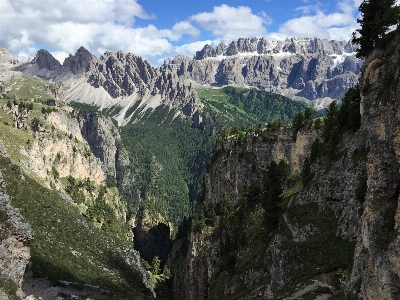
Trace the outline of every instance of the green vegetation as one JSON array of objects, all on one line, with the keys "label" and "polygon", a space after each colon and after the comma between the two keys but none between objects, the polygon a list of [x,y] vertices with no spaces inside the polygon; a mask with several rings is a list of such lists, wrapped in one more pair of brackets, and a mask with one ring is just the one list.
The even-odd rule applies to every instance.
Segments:
[{"label": "green vegetation", "polygon": [[7,295],[9,300],[17,300],[22,299],[16,295],[18,286],[12,281],[0,278],[0,291],[1,291]]},{"label": "green vegetation", "polygon": [[[255,132],[263,128],[262,122],[270,122],[276,127],[281,127],[283,123],[278,118],[287,123],[296,113],[306,108],[304,104],[296,102],[282,96],[260,91],[228,87],[223,89],[198,89],[197,93],[205,105],[201,114],[202,120],[201,124],[194,125],[192,120],[180,117],[175,117],[176,111],[166,107],[159,107],[154,110],[144,112],[139,107],[134,107],[127,115],[134,112],[131,123],[121,129],[121,136],[124,145],[129,152],[130,165],[120,170],[119,178],[134,178],[129,185],[118,185],[119,190],[128,204],[131,212],[136,212],[140,206],[144,206],[148,203],[158,203],[149,209],[149,215],[155,215],[159,213],[175,226],[191,214],[198,198],[202,176],[211,158],[212,150],[220,132],[227,132],[228,128],[233,128],[225,135],[234,134],[240,134],[239,140],[243,140],[245,136],[244,132]],[[139,121],[134,120],[141,116]],[[149,202],[145,199],[154,199]]]},{"label": "green vegetation", "polygon": [[32,264],[31,268],[35,276],[48,278],[53,281],[65,280],[81,284],[89,284],[98,286],[109,291],[118,297],[129,298],[133,296],[148,294],[142,283],[142,277],[134,265],[127,262],[137,260],[133,251],[126,243],[98,229],[82,217],[76,208],[65,201],[57,193],[42,186],[28,176],[22,181],[18,171],[18,167],[10,162],[8,158],[0,157],[0,167],[7,184],[7,192],[12,200],[12,205],[20,209],[21,213],[35,231],[35,238],[31,245],[31,258]]},{"label": "green vegetation", "polygon": [[303,166],[302,176],[304,185],[309,183],[313,177],[311,170],[311,164],[317,162],[318,158],[324,157],[328,163],[332,163],[341,157],[342,153],[338,147],[338,146],[342,140],[344,132],[353,133],[359,129],[361,123],[360,106],[360,91],[358,87],[354,88],[350,88],[343,99],[342,104],[340,108],[337,107],[337,102],[333,101],[330,105],[322,127],[321,140],[319,137],[312,143],[310,157],[305,159]]},{"label": "green vegetation", "polygon": [[297,102],[281,95],[259,90],[229,87],[226,87],[222,89],[197,89],[198,96],[215,107],[222,114],[232,118],[236,115],[240,115],[256,122],[266,123],[277,120],[281,120],[283,124],[287,124],[292,121],[296,113],[307,108],[307,105],[301,102]]},{"label": "green vegetation", "polygon": [[71,176],[69,176],[61,181],[64,181],[65,190],[79,207],[84,203],[87,208],[83,215],[94,224],[106,232],[111,234],[129,243],[130,243],[130,240],[126,238],[129,237],[130,227],[127,223],[123,224],[125,220],[118,219],[114,207],[106,203],[115,202],[115,198],[119,197],[115,188],[103,186],[97,186],[88,178],[82,180],[78,180]]},{"label": "green vegetation", "polygon": [[[243,193],[243,197],[236,206],[232,206],[227,198],[223,196],[216,208],[211,204],[200,204],[196,213],[193,218],[192,230],[198,234],[199,238],[210,235],[211,243],[220,243],[219,274],[209,287],[210,299],[236,299],[244,295],[256,295],[257,288],[269,283],[271,279],[267,267],[272,264],[272,253],[267,250],[273,236],[280,236],[280,260],[284,265],[287,274],[291,279],[291,285],[286,287],[277,293],[276,299],[282,299],[293,294],[297,287],[309,284],[309,280],[315,278],[321,274],[328,274],[339,269],[349,272],[352,266],[355,243],[343,239],[335,234],[338,220],[333,211],[328,208],[322,209],[317,204],[293,205],[289,209],[282,196],[282,185],[290,189],[298,184],[299,174],[289,175],[287,166],[282,162],[278,164],[271,164],[269,171],[264,174],[263,184],[247,183]],[[242,282],[231,295],[225,295],[223,287],[234,278],[239,278],[249,272],[265,272],[265,276],[258,281],[253,280],[250,284]],[[287,219],[298,228],[309,228],[307,238],[303,241],[294,241],[282,213],[286,214]],[[335,297],[341,297],[343,274],[332,275],[332,281],[335,288]],[[325,293],[332,294],[332,290],[320,287],[303,295],[301,299],[313,299],[317,296]]]},{"label": "green vegetation", "polygon": [[304,242],[295,242],[289,239],[285,243],[285,248],[290,249],[289,260],[288,264],[291,265],[290,261],[294,263],[299,260],[304,262],[300,268],[293,268],[293,279],[300,279],[305,275],[315,275],[323,273],[328,273],[338,269],[351,270],[352,267],[355,242],[349,242],[336,235],[337,219],[331,209],[320,209],[317,205],[312,203],[294,207],[288,210],[289,217],[297,226],[304,227],[311,223],[314,233]]},{"label": "green vegetation", "polygon": [[150,276],[149,282],[152,286],[157,294],[157,298],[166,299],[172,299],[172,293],[170,289],[172,277],[171,276],[171,272],[165,264],[161,273],[161,267],[159,257],[155,256],[150,264],[145,260],[141,258],[142,265],[148,272]]},{"label": "green vegetation", "polygon": [[272,161],[264,177],[264,181],[263,186],[264,189],[263,194],[262,205],[264,209],[264,221],[265,227],[267,231],[273,231],[276,227],[279,221],[280,216],[281,212],[279,205],[283,199],[283,189],[284,183],[286,179],[290,172],[290,167],[285,161],[281,160],[278,165],[273,161]]},{"label": "green vegetation", "polygon": [[44,103],[48,100],[58,95],[61,85],[59,84],[50,83],[40,79],[31,77],[22,73],[21,76],[17,76],[12,79],[7,85],[12,87],[11,91],[7,93],[6,99],[12,99],[33,100],[36,102],[40,102]]},{"label": "green vegetation", "polygon": [[226,87],[222,90],[229,96],[228,102],[241,109],[251,117],[255,119],[259,122],[267,123],[277,120],[281,120],[283,124],[291,123],[296,113],[307,108],[307,105],[301,102],[297,102],[278,94],[252,89],[239,89],[232,87]]},{"label": "green vegetation", "polygon": [[369,55],[374,48],[384,48],[393,36],[393,33],[388,33],[390,27],[400,23],[400,8],[396,2],[396,0],[364,0],[361,4],[359,8],[362,18],[356,21],[361,25],[361,28],[356,30],[359,34],[358,38],[354,32],[353,34],[353,43],[359,44],[359,48],[356,55],[358,57],[363,58]]},{"label": "green vegetation", "polygon": [[[297,136],[298,131],[302,128],[305,127],[311,128],[314,124],[313,115],[314,117],[314,111],[312,108],[308,108],[304,111],[305,112],[301,111],[294,116],[293,123],[292,128],[293,126],[293,139],[295,140]],[[320,119],[316,119],[316,124],[317,130],[320,126]]]}]

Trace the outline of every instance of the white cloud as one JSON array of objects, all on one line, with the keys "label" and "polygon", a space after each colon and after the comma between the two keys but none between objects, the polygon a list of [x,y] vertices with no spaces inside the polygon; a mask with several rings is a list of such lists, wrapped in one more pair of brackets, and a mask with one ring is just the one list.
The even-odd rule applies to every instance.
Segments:
[{"label": "white cloud", "polygon": [[191,16],[190,20],[196,23],[204,29],[211,32],[216,38],[220,38],[233,40],[242,37],[254,37],[266,35],[267,31],[264,25],[268,25],[271,21],[264,12],[261,16],[253,14],[250,8],[245,6],[233,7],[223,4],[223,5],[214,7],[212,12],[204,12]]},{"label": "white cloud", "polygon": [[[297,8],[297,12],[300,16],[287,21],[281,25],[277,32],[268,32],[267,27],[273,22],[266,12],[253,13],[250,7],[244,6],[235,7],[227,5],[215,6],[212,11],[195,14],[185,20],[179,20],[170,28],[160,29],[153,25],[138,27],[135,23],[136,18],[152,20],[156,17],[146,12],[138,2],[143,0],[65,0],[61,1],[47,0],[0,0],[0,18],[1,22],[0,39],[0,46],[8,49],[13,56],[23,59],[34,56],[39,48],[46,47],[62,63],[68,52],[72,54],[82,45],[98,57],[106,50],[121,50],[141,56],[155,65],[162,58],[183,54],[191,57],[207,43],[214,47],[222,41],[226,44],[239,38],[264,36],[273,40],[280,40],[289,37],[317,37],[346,40],[350,39],[351,35],[358,27],[356,19],[360,17],[358,8],[363,0],[337,0],[336,10],[332,12],[323,11],[318,1],[313,7],[308,0],[298,1],[305,6]],[[178,44],[186,34],[191,36],[193,42],[182,45]],[[206,41],[196,41],[201,35],[202,31],[207,31],[211,34]]]},{"label": "white cloud", "polygon": [[67,58],[69,55],[70,54],[64,51],[53,51],[51,52],[50,52],[52,56],[58,60],[61,64],[64,62],[65,58]]},{"label": "white cloud", "polygon": [[96,53],[97,49],[121,50],[139,55],[149,59],[162,55],[173,52],[174,48],[170,41],[179,41],[185,34],[196,36],[200,34],[199,30],[187,21],[178,22],[170,29],[157,29],[153,24],[145,27],[133,27],[136,18],[150,19],[155,17],[148,14],[136,0],[66,0],[62,1],[44,0],[1,0],[0,7],[1,30],[0,35],[0,47],[5,47],[15,56],[22,60],[35,55],[38,48],[45,47],[55,54],[57,59],[62,63],[66,53],[74,53],[81,45],[98,56],[103,53]]},{"label": "white cloud", "polygon": [[190,22],[186,21],[176,23],[171,30],[161,30],[161,33],[166,36],[169,40],[174,41],[179,41],[182,37],[184,34],[188,34],[192,36],[199,36],[201,32],[200,31],[200,30],[193,26]]},{"label": "white cloud", "polygon": [[342,0],[337,3],[338,11],[336,12],[326,13],[320,10],[318,6],[310,6],[297,8],[305,14],[300,17],[289,20],[280,26],[278,32],[269,34],[272,37],[278,39],[289,37],[316,37],[340,40],[348,40],[351,38],[351,34],[358,28],[357,20],[359,4],[363,1],[359,0]]},{"label": "white cloud", "polygon": [[135,0],[65,0],[61,1],[47,0],[4,0],[11,5],[15,12],[25,17],[30,13],[34,17],[39,16],[45,21],[69,22],[88,23],[97,23],[111,21],[116,21],[127,26],[133,25],[135,17],[146,19],[154,17],[147,14],[141,5]]},{"label": "white cloud", "polygon": [[204,40],[206,41],[199,41],[187,44],[182,45],[177,47],[175,47],[173,55],[182,54],[187,56],[191,58],[195,55],[196,52],[201,50],[205,45],[210,44],[208,45],[213,45],[213,41],[209,40]]}]

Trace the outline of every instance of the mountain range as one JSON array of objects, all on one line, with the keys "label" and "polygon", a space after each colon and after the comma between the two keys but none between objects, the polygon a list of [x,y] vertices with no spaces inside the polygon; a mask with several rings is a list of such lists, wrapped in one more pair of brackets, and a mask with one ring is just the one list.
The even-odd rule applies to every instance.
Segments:
[{"label": "mountain range", "polygon": [[222,43],[214,48],[207,45],[194,56],[193,60],[180,54],[172,59],[168,59],[158,68],[154,68],[146,61],[130,53],[119,52],[106,52],[98,58],[81,46],[74,55],[67,57],[62,65],[46,50],[40,50],[32,61],[20,64],[15,69],[31,75],[62,82],[66,89],[64,97],[67,101],[74,101],[96,106],[103,110],[110,110],[118,106],[122,108],[114,118],[122,125],[130,121],[134,114],[127,114],[128,110],[136,104],[145,110],[154,108],[161,104],[178,107],[185,116],[192,116],[203,107],[193,89],[201,87],[221,87],[229,85],[252,88],[278,93],[297,100],[302,100],[318,108],[326,107],[332,100],[340,100],[348,89],[356,84],[363,61],[355,57],[356,46],[346,41],[330,41],[322,39],[302,39],[294,38],[276,42],[261,38],[246,38],[232,42],[228,46]]}]

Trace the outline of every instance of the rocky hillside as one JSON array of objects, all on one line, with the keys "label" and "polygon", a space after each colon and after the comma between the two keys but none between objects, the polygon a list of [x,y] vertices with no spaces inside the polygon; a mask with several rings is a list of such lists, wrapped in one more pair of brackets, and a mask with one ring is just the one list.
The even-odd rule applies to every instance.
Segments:
[{"label": "rocky hillside", "polygon": [[172,60],[167,60],[161,68],[164,72],[171,72],[186,80],[202,85],[222,86],[226,85],[249,86],[264,90],[272,91],[292,97],[312,100],[316,103],[325,104],[333,99],[341,99],[349,88],[354,86],[357,82],[363,61],[355,58],[356,47],[349,42],[339,41],[330,41],[323,39],[300,39],[294,38],[276,42],[261,38],[243,39],[231,42],[228,46],[223,43],[214,48],[207,45],[191,59],[187,57],[179,56]]},{"label": "rocky hillside", "polygon": [[[30,285],[22,286],[22,290],[40,295],[45,299],[53,299],[62,294],[73,294],[82,296],[86,294],[101,295],[105,297],[153,297],[153,284],[149,284],[149,274],[141,266],[139,253],[132,248],[132,222],[127,219],[127,204],[122,199],[116,187],[117,170],[124,163],[118,130],[109,118],[103,115],[76,110],[59,100],[59,85],[50,83],[8,70],[10,76],[2,77],[0,84],[5,92],[0,102],[0,165],[4,177],[1,181],[2,202],[1,211],[1,261],[0,288],[9,295],[21,294],[22,275]],[[31,259],[28,246],[33,234],[31,228],[37,233],[30,247]],[[25,265],[30,261],[29,272],[24,275]],[[46,284],[42,284],[38,277],[50,279]],[[5,182],[9,196],[5,195]]]},{"label": "rocky hillside", "polygon": [[400,97],[400,75],[397,67],[400,57],[400,41],[398,31],[386,50],[376,50],[366,59],[358,89],[346,93],[341,109],[331,104],[322,130],[307,124],[297,134],[290,134],[287,129],[278,129],[274,132],[247,133],[245,140],[233,135],[218,143],[215,156],[204,180],[203,200],[193,218],[184,224],[168,258],[174,277],[174,299],[291,299],[319,297],[333,299],[399,299],[399,256],[399,147],[398,143],[400,107],[397,102]]}]

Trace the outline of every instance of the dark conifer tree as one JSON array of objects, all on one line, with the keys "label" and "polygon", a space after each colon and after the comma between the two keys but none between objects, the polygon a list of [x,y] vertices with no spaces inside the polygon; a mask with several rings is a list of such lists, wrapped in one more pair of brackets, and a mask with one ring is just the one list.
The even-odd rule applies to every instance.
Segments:
[{"label": "dark conifer tree", "polygon": [[360,29],[356,30],[360,36],[356,37],[356,33],[353,33],[353,37],[352,41],[360,46],[356,55],[359,58],[365,58],[375,47],[384,48],[387,38],[387,33],[391,26],[398,24],[400,20],[400,8],[396,4],[396,0],[364,0],[361,4],[359,9],[361,13],[362,18],[356,21],[361,25]]}]

